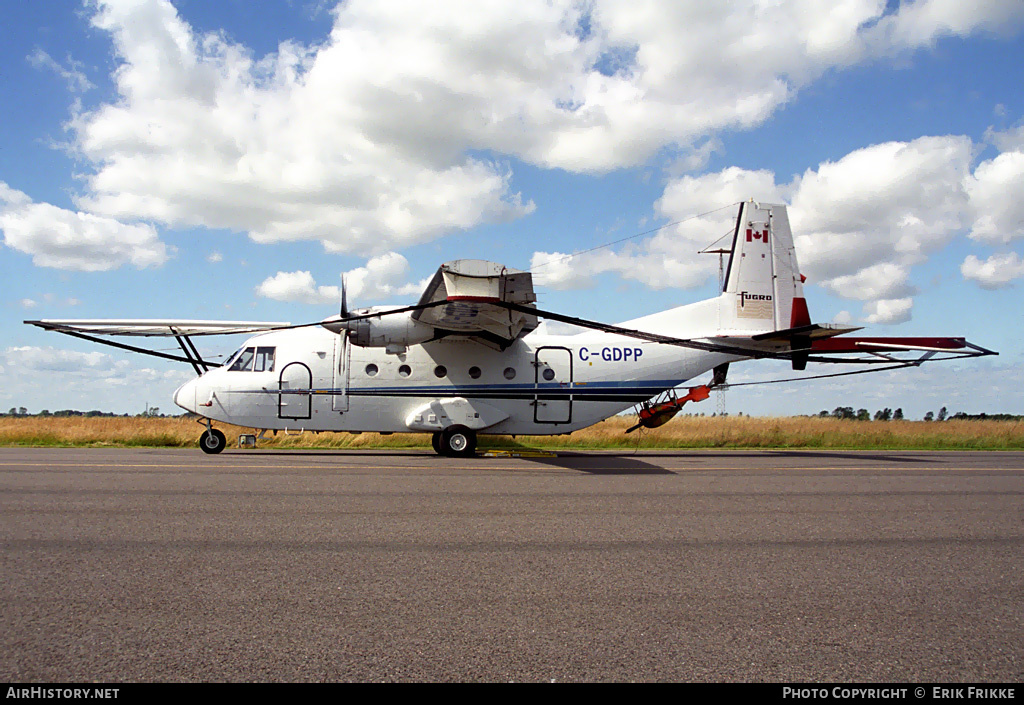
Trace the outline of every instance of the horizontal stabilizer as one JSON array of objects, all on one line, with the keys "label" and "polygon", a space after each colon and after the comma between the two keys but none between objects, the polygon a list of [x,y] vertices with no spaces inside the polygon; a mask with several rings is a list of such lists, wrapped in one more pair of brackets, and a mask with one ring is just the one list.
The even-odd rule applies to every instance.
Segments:
[{"label": "horizontal stabilizer", "polygon": [[812,341],[847,334],[861,329],[861,327],[840,326],[832,324],[812,324],[754,335],[750,339],[756,341],[787,341],[795,337],[810,338]]},{"label": "horizontal stabilizer", "polygon": [[969,343],[962,337],[868,337],[866,338],[849,338],[813,340],[811,350],[815,353],[860,353],[876,351],[925,351],[944,352],[969,348],[984,350]]}]

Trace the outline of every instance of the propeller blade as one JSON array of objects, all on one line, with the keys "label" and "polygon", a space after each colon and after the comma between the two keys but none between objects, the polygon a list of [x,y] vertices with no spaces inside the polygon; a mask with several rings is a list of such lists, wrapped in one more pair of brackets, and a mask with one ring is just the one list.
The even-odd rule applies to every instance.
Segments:
[{"label": "propeller blade", "polygon": [[340,317],[344,319],[348,317],[348,313],[346,289],[346,284],[345,277],[343,274],[342,279],[341,290],[341,294]]}]

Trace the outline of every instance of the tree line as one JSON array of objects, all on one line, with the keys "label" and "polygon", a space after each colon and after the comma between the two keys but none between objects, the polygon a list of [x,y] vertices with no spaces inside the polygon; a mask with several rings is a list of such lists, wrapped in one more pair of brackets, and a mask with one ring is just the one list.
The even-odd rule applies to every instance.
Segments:
[{"label": "tree line", "polygon": [[[853,407],[837,407],[832,411],[822,410],[817,416],[821,418],[834,418],[846,420],[871,421],[892,421],[905,419],[902,408],[892,409],[888,407],[877,411],[873,415],[866,409],[862,408],[854,411]],[[1008,414],[968,414],[961,412],[950,415],[947,408],[943,405],[937,413],[930,411],[926,412],[923,418],[924,422],[954,420],[1024,420],[1024,416]]]},{"label": "tree line", "polygon": [[0,413],[0,416],[15,417],[23,417],[27,416],[42,417],[127,417],[131,416],[142,417],[165,417],[166,415],[160,413],[158,407],[150,407],[144,412],[133,415],[127,413],[121,414],[110,412],[105,412],[97,410],[83,411],[68,409],[51,412],[45,409],[36,414],[30,414],[25,407],[11,407],[6,414]]}]

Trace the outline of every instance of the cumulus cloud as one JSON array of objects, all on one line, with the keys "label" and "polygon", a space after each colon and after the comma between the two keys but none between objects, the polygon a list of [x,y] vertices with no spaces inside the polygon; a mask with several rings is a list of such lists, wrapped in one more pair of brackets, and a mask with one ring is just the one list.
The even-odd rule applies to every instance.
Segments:
[{"label": "cumulus cloud", "polygon": [[260,56],[221,33],[198,33],[165,0],[100,2],[91,22],[113,39],[117,99],[76,115],[71,124],[74,145],[91,169],[78,207],[111,218],[244,231],[260,243],[315,238],[333,252],[382,253],[483,223],[519,218],[535,207],[513,190],[510,168],[481,154],[511,155],[534,165],[578,172],[601,172],[642,163],[667,146],[682,150],[681,168],[697,168],[717,146],[715,132],[759,125],[799,89],[828,70],[928,44],[940,36],[1009,27],[1024,15],[1018,3],[981,3],[966,12],[946,1],[925,0],[891,11],[882,0],[703,3],[681,3],[652,0],[516,0],[432,5],[354,0],[336,5],[330,35],[318,44],[281,43],[275,52]]},{"label": "cumulus cloud", "polygon": [[64,209],[45,203],[35,203],[27,195],[0,181],[0,228],[4,235],[4,244],[11,248],[32,256],[34,264],[47,267],[85,271],[103,271],[113,269],[129,263],[139,268],[162,265],[169,256],[167,247],[159,240],[155,229],[147,224],[126,224],[112,218]]},{"label": "cumulus cloud", "polygon": [[371,300],[399,295],[413,296],[421,294],[429,282],[429,278],[417,283],[407,283],[410,268],[407,259],[403,256],[394,252],[369,259],[366,266],[351,270],[343,275],[350,301]]},{"label": "cumulus cloud", "polygon": [[984,289],[995,289],[1004,288],[1011,285],[1014,280],[1024,277],[1024,261],[1014,252],[1002,254],[996,254],[982,261],[974,255],[967,256],[961,266],[961,273],[967,279],[974,281]]},{"label": "cumulus cloud", "polygon": [[990,204],[1004,204],[1001,218],[1019,205],[1017,181],[990,177],[990,164],[1015,153],[1005,153],[971,171],[974,143],[966,136],[926,136],[907,142],[892,142],[864,147],[808,171],[781,185],[770,170],[750,171],[731,166],[719,172],[671,179],[655,207],[661,217],[680,222],[659,230],[657,234],[614,251],[604,249],[569,257],[561,253],[535,252],[532,263],[538,282],[556,288],[570,289],[591,285],[593,275],[610,271],[656,286],[695,287],[708,281],[717,270],[717,259],[695,253],[708,246],[726,246],[735,225],[735,206],[693,217],[712,204],[753,198],[765,203],[787,203],[801,270],[811,281],[844,298],[867,301],[864,312],[867,322],[896,323],[909,319],[915,289],[910,280],[911,269],[942,249],[966,229],[984,227],[979,204],[984,196]]},{"label": "cumulus cloud", "polygon": [[732,167],[717,173],[701,176],[686,176],[670,181],[655,207],[657,214],[675,223],[660,229],[651,237],[616,251],[602,249],[579,254],[552,252],[535,252],[531,260],[531,270],[538,285],[556,289],[584,288],[593,285],[593,275],[614,272],[627,279],[637,280],[655,288],[692,288],[700,285],[718,273],[718,260],[716,256],[698,253],[709,246],[728,247],[735,224],[736,203],[757,194],[772,202],[780,202],[782,190],[774,184],[774,175],[769,171],[750,171]]},{"label": "cumulus cloud", "polygon": [[884,262],[860,270],[854,274],[837,277],[826,282],[825,287],[838,296],[849,299],[862,300],[874,300],[908,295],[916,292],[907,282],[908,272],[905,267],[888,262]]},{"label": "cumulus cloud", "polygon": [[[939,37],[1014,28],[1024,16],[1024,5],[991,1],[962,6],[943,0],[923,0],[893,8],[881,0],[691,3],[656,0],[498,0],[427,6],[406,1],[349,0],[334,7],[330,35],[315,43],[281,42],[275,51],[261,56],[221,32],[196,31],[167,0],[98,0],[91,24],[112,39],[116,98],[82,110],[76,99],[68,133],[84,167],[84,189],[75,201],[79,212],[49,212],[66,229],[108,241],[136,240],[140,259],[154,264],[166,256],[149,225],[121,225],[143,221],[174,227],[207,227],[246,233],[258,243],[317,239],[331,252],[377,255],[484,223],[511,220],[532,212],[534,204],[516,192],[506,154],[540,167],[595,173],[641,164],[667,147],[676,151],[676,169],[698,169],[720,144],[717,133],[759,125],[803,87],[827,71],[932,44]],[[34,231],[27,246],[47,266],[101,268],[87,238],[47,237]],[[692,264],[692,252],[659,241],[631,256],[670,259],[684,267],[684,286],[700,280],[714,264]],[[39,49],[31,59],[84,89],[86,80],[70,57],[66,67]],[[628,276],[629,266],[606,256],[599,265]],[[116,249],[112,262],[146,266]]]},{"label": "cumulus cloud", "polygon": [[1017,3],[1008,3],[1003,0],[983,0],[967,5],[951,0],[919,0],[901,4],[895,13],[885,17],[868,32],[871,41],[883,41],[894,47],[913,47],[933,44],[936,40],[946,36],[963,35],[979,31],[1008,36],[1022,22],[1022,8]]},{"label": "cumulus cloud", "polygon": [[635,253],[628,250],[617,252],[600,250],[583,254],[535,252],[531,259],[531,268],[536,285],[558,290],[590,288],[595,285],[594,276],[610,272],[614,272],[624,279],[643,282],[646,286],[657,289],[697,284],[705,275],[705,269],[691,262],[649,252]]},{"label": "cumulus cloud", "polygon": [[[615,271],[656,285],[694,287],[706,282],[717,270],[717,259],[695,253],[710,245],[727,246],[735,224],[735,206],[693,218],[711,205],[750,198],[769,203],[787,202],[802,274],[840,296],[860,300],[904,299],[915,292],[909,281],[909,268],[948,244],[965,223],[969,197],[962,184],[970,174],[972,143],[968,137],[948,136],[872,145],[807,171],[787,184],[777,184],[773,171],[752,171],[733,167],[700,176],[685,176],[669,181],[655,208],[661,217],[682,222],[659,230],[654,237],[618,252],[600,251],[563,259],[535,271],[541,282],[557,288],[572,288],[588,284],[593,273]],[[556,253],[535,253],[534,267],[560,256]]]},{"label": "cumulus cloud", "polygon": [[885,299],[867,303],[864,308],[865,322],[873,324],[897,324],[911,320],[911,311],[913,304],[913,299],[908,297],[899,299]]},{"label": "cumulus cloud", "polygon": [[835,314],[832,322],[839,325],[848,325],[853,322],[852,316],[847,310],[842,310]]},{"label": "cumulus cloud", "polygon": [[256,292],[261,297],[282,301],[315,304],[321,304],[340,301],[340,287],[334,286],[317,286],[313,277],[309,271],[295,271],[293,272],[280,272],[266,279],[257,287]]},{"label": "cumulus cloud", "polygon": [[921,137],[909,142],[891,142],[856,150],[835,162],[827,162],[797,178],[790,187],[792,210],[791,219],[802,271],[819,283],[854,273],[883,262],[906,266],[922,262],[927,256],[948,244],[963,224],[968,200],[961,183],[971,171],[972,140],[964,136]]},{"label": "cumulus cloud", "polygon": [[[924,137],[908,142],[893,142],[861,148],[833,162],[826,162],[781,185],[770,170],[752,171],[731,167],[715,173],[671,179],[656,206],[659,216],[684,222],[661,229],[656,235],[614,250],[604,249],[578,254],[536,251],[531,262],[537,283],[561,290],[593,286],[595,275],[607,272],[642,281],[651,286],[697,287],[711,278],[718,268],[716,259],[695,254],[733,230],[735,207],[697,217],[692,215],[724,199],[790,203],[789,212],[802,273],[837,296],[864,302],[864,322],[894,324],[909,320],[916,288],[910,281],[911,269],[950,244],[956,236],[966,231],[977,241],[1006,244],[1024,236],[1024,216],[1019,195],[1024,189],[1024,158],[1014,129],[993,140],[1008,150],[971,168],[975,145],[965,136]],[[1002,288],[1024,275],[1024,264],[1016,253],[994,255],[983,261],[971,254],[961,265],[962,276],[986,288]],[[843,323],[851,320],[849,312],[843,312]]]},{"label": "cumulus cloud", "polygon": [[988,244],[1005,244],[1024,238],[1024,201],[1019,197],[1024,190],[1024,151],[1017,150],[1004,152],[992,159],[983,161],[965,182],[965,187],[970,199],[971,210],[974,217],[974,223],[970,233],[971,238]]},{"label": "cumulus cloud", "polygon": [[388,4],[355,2],[337,8],[334,31],[322,45],[306,47],[285,41],[274,54],[257,59],[246,47],[227,41],[222,34],[197,34],[167,2],[103,2],[92,23],[112,36],[119,68],[114,77],[120,99],[77,116],[72,125],[80,153],[97,167],[79,204],[86,209],[112,217],[150,219],[177,227],[198,226],[246,231],[258,242],[319,239],[331,252],[378,252],[434,238],[452,230],[522,216],[534,208],[510,190],[511,172],[500,163],[466,155],[473,146],[461,131],[459,121],[481,119],[487,106],[447,84],[453,76],[473,78],[473,62],[447,52],[480,50],[477,38],[457,32],[441,41],[445,16],[459,17],[447,9],[433,13],[413,12]]},{"label": "cumulus cloud", "polygon": [[[397,253],[388,253],[370,259],[365,267],[356,268],[343,274],[349,306],[360,306],[366,303],[397,295],[414,296],[420,294],[426,287],[429,280],[413,283],[407,282],[410,267],[406,258]],[[341,286],[318,286],[309,270],[308,271],[280,272],[266,279],[257,287],[256,292],[259,296],[281,301],[315,304],[338,304],[341,299]]]},{"label": "cumulus cloud", "polygon": [[[985,132],[986,140],[990,142],[997,147],[1000,151],[1007,152],[1015,151],[1019,152],[1024,151],[1024,123],[1012,127],[1001,131],[990,128]],[[1006,106],[999,105],[997,111],[1005,114]]]}]

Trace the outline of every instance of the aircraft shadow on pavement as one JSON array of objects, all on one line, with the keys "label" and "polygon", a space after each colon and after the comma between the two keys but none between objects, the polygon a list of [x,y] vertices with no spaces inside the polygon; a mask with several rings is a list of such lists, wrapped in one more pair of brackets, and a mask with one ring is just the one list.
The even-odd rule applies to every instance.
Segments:
[{"label": "aircraft shadow on pavement", "polygon": [[[630,475],[677,474],[660,466],[646,462],[641,458],[631,454],[570,452],[562,451],[555,455],[534,456],[530,455],[509,455],[516,459],[567,470],[572,470],[597,475]],[[258,450],[260,456],[319,457],[343,458],[347,456],[372,457],[392,457],[399,455],[424,457],[435,460],[439,463],[450,463],[453,459],[418,449],[384,449],[278,450]],[[481,456],[489,449],[480,449],[477,457],[466,460],[491,460]],[[505,447],[496,450],[513,453],[518,451]],[[524,453],[536,452],[522,447]]]},{"label": "aircraft shadow on pavement", "polygon": [[[844,450],[825,451],[758,449],[739,451],[717,451],[713,449],[694,451],[686,449],[653,451],[646,451],[638,455],[631,451],[613,452],[559,451],[554,455],[535,456],[527,454],[537,451],[524,446],[505,446],[492,449],[483,448],[479,450],[477,459],[489,450],[511,453],[513,457],[533,463],[594,474],[678,474],[656,464],[660,458],[707,458],[709,450],[718,458],[751,458],[759,455],[773,457],[814,458],[840,460],[881,461],[900,464],[932,464],[939,462],[936,458],[901,454],[891,454],[883,451],[870,453]],[[447,462],[452,459],[416,448],[390,449],[366,449],[340,448],[325,450],[291,449],[287,450],[268,449],[258,451],[260,455],[270,456],[343,457],[351,455],[362,457],[393,457],[397,455],[425,456]]]},{"label": "aircraft shadow on pavement", "polygon": [[551,467],[595,475],[674,475],[674,472],[658,465],[647,462],[642,458],[632,454],[602,453],[586,453],[566,451],[561,451],[554,455],[534,456],[522,456],[521,460]]},{"label": "aircraft shadow on pavement", "polygon": [[712,452],[716,458],[750,458],[760,455],[776,457],[811,458],[822,458],[840,460],[847,459],[890,462],[897,463],[925,463],[934,464],[937,459],[906,455],[896,455],[881,451],[871,453],[845,450],[819,451],[771,449],[770,448],[732,451],[721,451],[711,448],[694,451],[685,449],[675,450],[647,451],[643,453],[644,457],[657,458],[680,458],[684,457],[705,458]]}]

